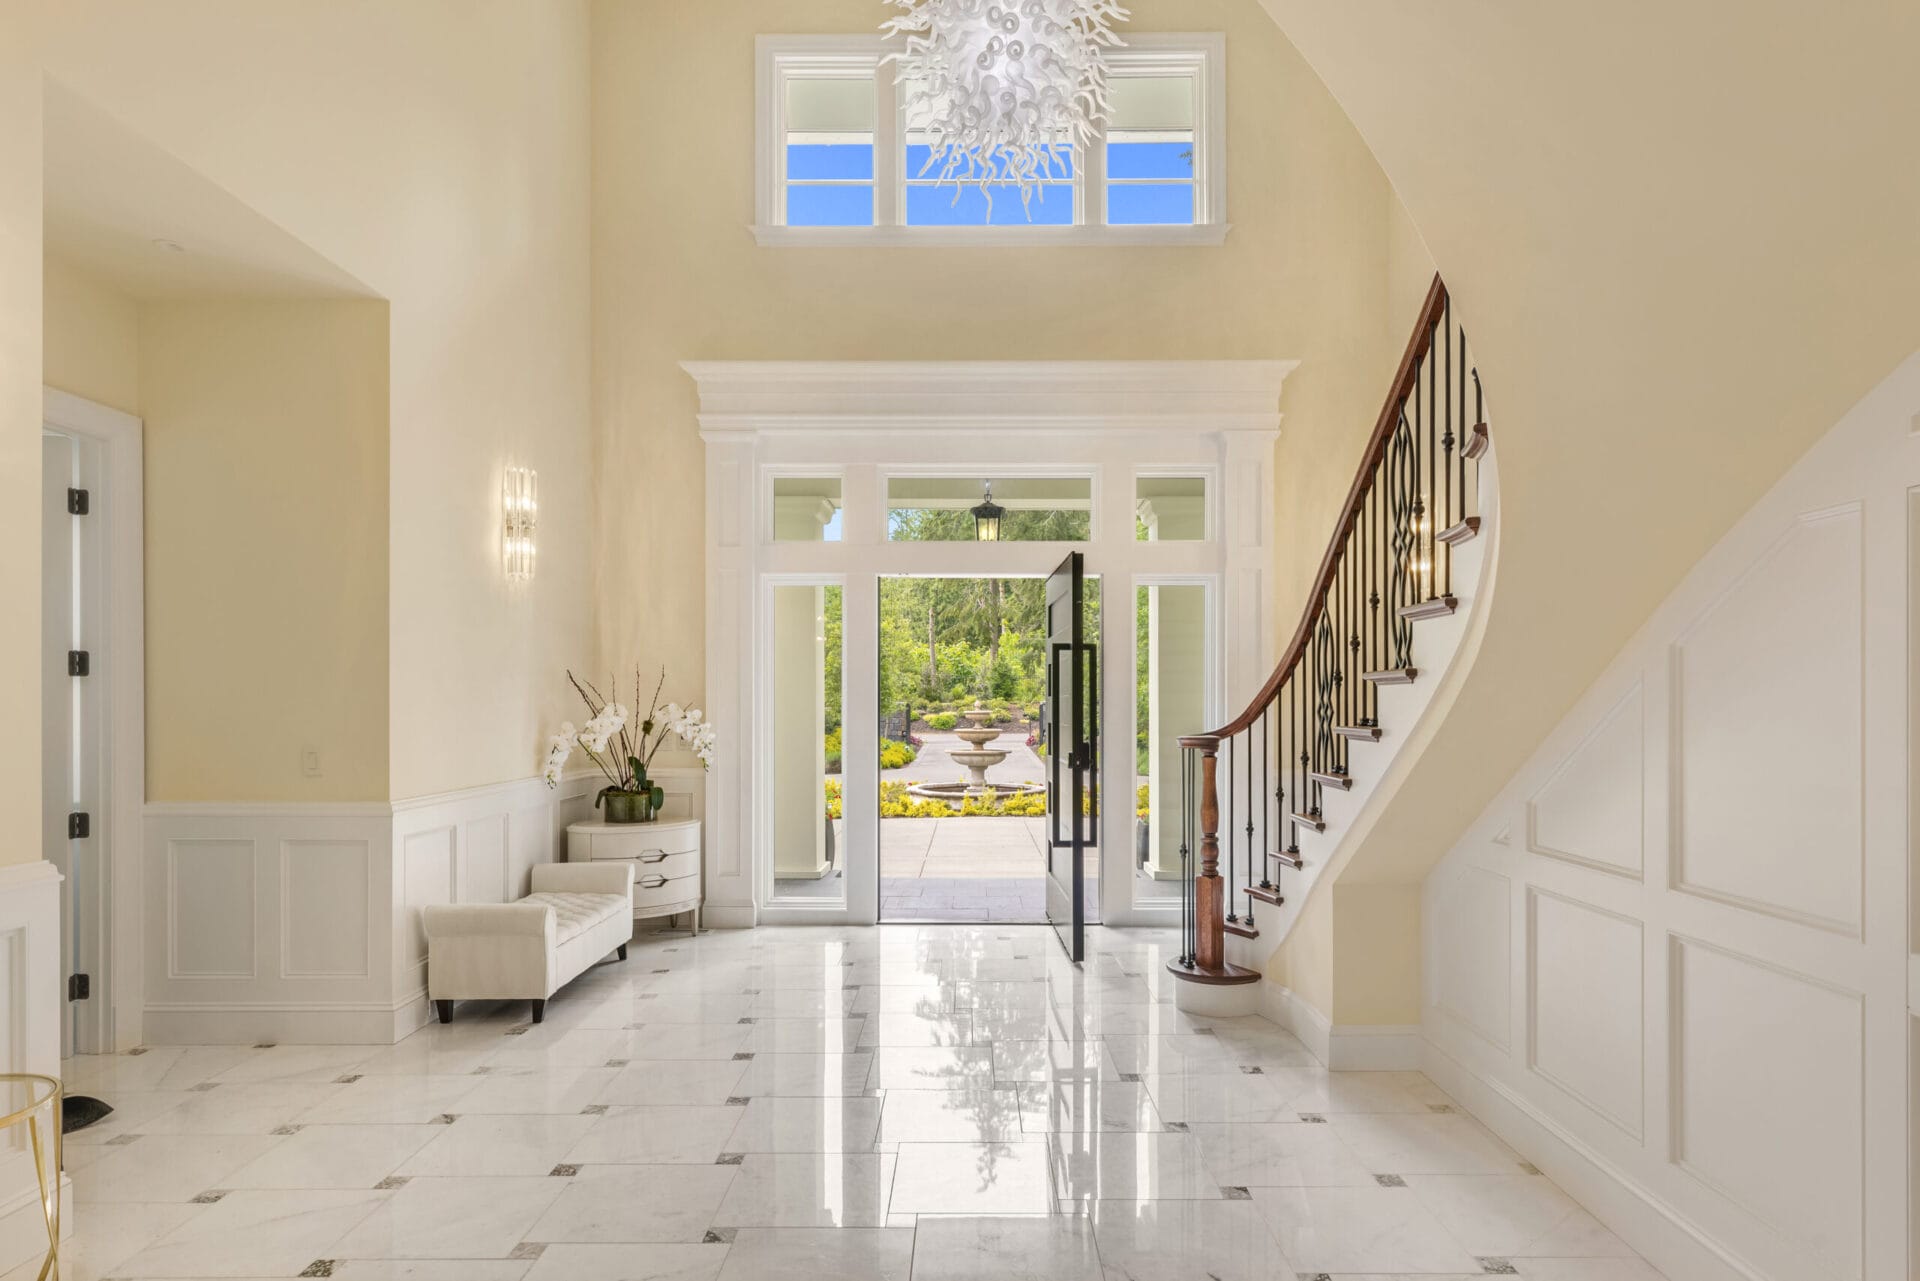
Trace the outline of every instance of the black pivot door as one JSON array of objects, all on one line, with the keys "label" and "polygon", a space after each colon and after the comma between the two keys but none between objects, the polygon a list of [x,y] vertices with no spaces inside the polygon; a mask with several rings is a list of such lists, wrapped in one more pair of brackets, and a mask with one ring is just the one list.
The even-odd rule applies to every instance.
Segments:
[{"label": "black pivot door", "polygon": [[1097,736],[1097,661],[1094,644],[1086,637],[1084,557],[1073,551],[1046,581],[1047,652],[1047,843],[1046,915],[1074,963],[1084,959],[1086,851],[1095,843],[1091,834],[1094,812],[1089,790],[1094,786]]}]

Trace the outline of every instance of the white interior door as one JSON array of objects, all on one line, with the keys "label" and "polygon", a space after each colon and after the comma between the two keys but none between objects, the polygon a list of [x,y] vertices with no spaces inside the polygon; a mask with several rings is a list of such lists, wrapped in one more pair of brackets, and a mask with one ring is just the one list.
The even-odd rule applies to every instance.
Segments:
[{"label": "white interior door", "polygon": [[[77,731],[76,680],[69,672],[69,653],[75,649],[77,592],[75,518],[68,510],[68,490],[77,486],[78,450],[76,439],[58,433],[43,434],[42,629],[43,714],[42,730],[43,853],[61,872],[62,978],[77,972],[74,962],[77,943],[74,907],[76,883],[74,853],[79,842],[69,839],[69,817],[79,809],[75,765]],[[75,1052],[75,1019],[72,1003],[66,1003],[61,1020],[63,1058]]]}]

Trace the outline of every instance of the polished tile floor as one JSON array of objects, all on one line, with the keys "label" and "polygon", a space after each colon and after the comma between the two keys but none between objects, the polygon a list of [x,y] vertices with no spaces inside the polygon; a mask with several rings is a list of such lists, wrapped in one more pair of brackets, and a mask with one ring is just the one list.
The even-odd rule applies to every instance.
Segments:
[{"label": "polished tile floor", "polygon": [[1261,1020],[1192,1020],[1172,1008],[1163,932],[1092,930],[1086,966],[1069,966],[1046,927],[925,925],[853,929],[774,929],[641,939],[626,962],[599,966],[556,996],[541,1027],[526,1025],[526,1005],[463,1004],[452,1026],[430,1025],[397,1046],[172,1047],[68,1062],[69,1086],[110,1100],[116,1114],[68,1143],[78,1223],[67,1278],[331,1277],[425,1281],[784,1281],[790,1279],[1221,1281],[1516,1275],[1550,1281],[1655,1281],[1659,1274],[1418,1073],[1326,1073],[1294,1038]]}]

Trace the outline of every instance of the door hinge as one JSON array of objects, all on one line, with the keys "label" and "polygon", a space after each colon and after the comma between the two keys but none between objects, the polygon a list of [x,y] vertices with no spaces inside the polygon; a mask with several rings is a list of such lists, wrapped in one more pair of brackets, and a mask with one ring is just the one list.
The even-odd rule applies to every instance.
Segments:
[{"label": "door hinge", "polygon": [[83,650],[69,650],[68,655],[68,675],[76,677],[84,677],[90,675],[90,652]]},{"label": "door hinge", "polygon": [[71,1002],[90,999],[90,975],[83,973],[69,975],[67,999]]},{"label": "door hinge", "polygon": [[88,490],[81,488],[69,488],[67,492],[67,511],[73,515],[88,515],[90,510],[90,494]]},{"label": "door hinge", "polygon": [[69,840],[84,839],[90,837],[90,813],[82,811],[70,812],[68,819],[68,836]]}]

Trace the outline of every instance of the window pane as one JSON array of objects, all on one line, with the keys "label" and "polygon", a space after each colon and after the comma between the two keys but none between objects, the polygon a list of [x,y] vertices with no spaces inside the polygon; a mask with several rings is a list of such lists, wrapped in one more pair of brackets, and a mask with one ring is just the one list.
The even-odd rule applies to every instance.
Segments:
[{"label": "window pane", "polygon": [[873,75],[829,78],[796,75],[787,81],[787,107],[786,126],[789,133],[864,133],[870,136],[875,126],[875,87]]},{"label": "window pane", "polygon": [[1143,141],[1110,140],[1107,150],[1109,179],[1173,179],[1190,181],[1193,176],[1193,145],[1190,138],[1182,140]]},{"label": "window pane", "polygon": [[842,690],[841,639],[842,589],[837,586],[776,586],[772,604],[772,714],[765,748],[771,772],[774,897],[845,903],[845,885],[840,873],[840,758]]},{"label": "window pane", "polygon": [[841,541],[841,480],[837,477],[776,477],[773,482],[773,536],[776,541]]},{"label": "window pane", "polygon": [[986,193],[974,184],[952,184],[930,185],[915,183],[907,187],[907,225],[1070,225],[1074,218],[1072,186],[1065,184],[1042,184],[1034,189],[1030,203],[1024,205],[1019,187],[1008,184],[991,184]]},{"label": "window pane", "polygon": [[1136,537],[1138,541],[1183,541],[1204,540],[1207,536],[1205,481],[1199,477],[1143,477],[1136,480]]},{"label": "window pane", "polygon": [[[1091,480],[1083,477],[1009,478],[992,478],[992,503],[1003,509],[998,528],[999,541],[1086,541],[1090,536]],[[893,477],[888,480],[889,539],[893,541],[978,541],[981,532],[972,509],[984,503],[985,478]]]},{"label": "window pane", "polygon": [[[906,151],[904,175],[907,179],[925,181],[938,180],[946,173],[948,157],[944,156],[934,161],[932,145],[913,141],[911,135]],[[1044,179],[1053,178],[1070,180],[1073,176],[1073,148],[1066,146],[1053,148],[1053,160],[1050,168],[1042,169],[1038,175]],[[963,159],[953,170],[954,174],[963,176],[972,172],[971,165]]]},{"label": "window pane", "polygon": [[1194,194],[1192,183],[1110,185],[1108,189],[1108,223],[1116,225],[1161,224],[1190,225],[1194,222]]},{"label": "window pane", "polygon": [[1181,872],[1180,846],[1184,820],[1181,805],[1182,752],[1177,741],[1182,734],[1199,733],[1205,724],[1206,593],[1202,585],[1165,585],[1137,587],[1135,616],[1136,646],[1134,835],[1135,902],[1163,902],[1178,898]]},{"label": "window pane", "polygon": [[873,146],[870,142],[862,145],[826,143],[790,143],[787,150],[787,177],[793,180],[815,179],[872,180],[874,176]]},{"label": "window pane", "polygon": [[1196,126],[1196,81],[1191,75],[1141,76],[1119,74],[1109,79],[1108,135],[1157,131],[1181,131],[1190,134]]},{"label": "window pane", "polygon": [[871,226],[874,221],[873,187],[869,185],[833,185],[829,186],[790,184],[787,193],[787,226]]}]

